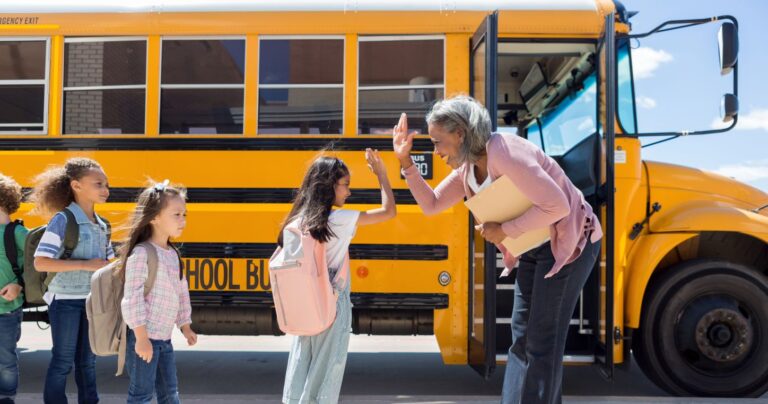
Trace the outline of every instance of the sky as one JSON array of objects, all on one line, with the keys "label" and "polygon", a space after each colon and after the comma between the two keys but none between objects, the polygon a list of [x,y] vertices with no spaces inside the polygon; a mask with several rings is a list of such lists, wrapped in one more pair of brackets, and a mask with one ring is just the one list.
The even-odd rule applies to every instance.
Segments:
[{"label": "sky", "polygon": [[[725,133],[678,138],[658,145],[643,148],[643,159],[667,162],[716,172],[739,180],[768,192],[768,83],[764,74],[768,71],[768,47],[765,42],[768,37],[768,1],[762,0],[623,0],[626,9],[640,12],[631,19],[633,33],[647,32],[666,20],[710,17],[725,14],[735,16],[739,25],[738,93],[739,103],[739,122],[735,128]],[[669,130],[701,130],[722,127],[719,115],[720,96],[732,89],[732,76],[721,76],[719,70],[716,23],[660,34],[632,42],[635,89],[638,100],[638,129],[642,132]],[[661,138],[645,138],[644,144]]]}]

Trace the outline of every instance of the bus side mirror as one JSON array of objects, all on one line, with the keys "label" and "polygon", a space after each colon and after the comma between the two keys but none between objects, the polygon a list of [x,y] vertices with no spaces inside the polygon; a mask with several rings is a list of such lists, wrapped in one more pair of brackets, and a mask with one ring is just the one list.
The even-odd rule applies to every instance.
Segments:
[{"label": "bus side mirror", "polygon": [[738,48],[738,33],[736,25],[731,22],[724,22],[721,26],[718,33],[719,56],[721,68],[721,75],[725,75],[731,72],[731,71],[737,62]]},{"label": "bus side mirror", "polygon": [[738,98],[733,94],[728,93],[723,95],[723,97],[721,101],[720,112],[723,123],[728,123],[734,120],[738,113]]}]

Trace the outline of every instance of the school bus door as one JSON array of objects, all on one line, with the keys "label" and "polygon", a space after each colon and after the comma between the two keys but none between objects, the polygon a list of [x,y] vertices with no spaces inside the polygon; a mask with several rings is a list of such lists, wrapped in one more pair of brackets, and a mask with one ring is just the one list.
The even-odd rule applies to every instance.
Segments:
[{"label": "school bus door", "polygon": [[[485,242],[474,229],[474,219],[469,215],[469,281],[468,364],[487,380],[496,367],[496,249],[492,243]],[[489,112],[492,124],[492,130],[496,131],[497,119],[496,95],[497,87],[497,71],[498,13],[495,12],[487,16],[471,39],[470,46],[470,87],[471,95],[483,104]]]},{"label": "school bus door", "polygon": [[[469,223],[470,272],[469,297],[468,363],[484,377],[488,378],[495,368],[497,360],[496,325],[496,274],[497,252],[493,244],[483,242],[481,237],[473,229],[473,220],[470,214]],[[470,40],[470,85],[471,95],[484,104],[490,114],[493,131],[497,129],[497,113],[498,13],[489,14]],[[605,325],[601,328],[596,347],[595,357],[606,377],[612,377],[614,362],[614,345],[621,342],[620,336],[616,339],[614,330],[613,265],[613,194],[606,192],[603,208],[603,223],[606,235],[605,264],[600,266],[600,284],[603,291],[600,301],[600,323]],[[600,55],[607,72],[602,78],[605,94],[604,107],[598,107],[601,122],[615,122],[615,104],[616,68],[615,63],[606,63],[605,60],[615,61],[615,36],[614,13],[606,17],[605,29],[600,41]],[[605,189],[613,189],[613,153],[608,153]],[[615,130],[613,125],[603,125],[607,151],[613,149]]]},{"label": "school bus door", "polygon": [[[598,114],[604,137],[606,154],[605,159],[605,173],[604,196],[600,217],[604,233],[600,263],[597,268],[599,272],[600,296],[600,323],[595,358],[604,376],[609,379],[613,378],[615,349],[621,349],[622,338],[620,330],[615,327],[614,267],[615,225],[615,178],[614,165],[616,101],[616,87],[617,83],[616,56],[615,12],[605,17],[604,31],[598,43],[599,60],[598,75],[600,79],[598,103]],[[620,305],[619,310],[624,309]]]}]

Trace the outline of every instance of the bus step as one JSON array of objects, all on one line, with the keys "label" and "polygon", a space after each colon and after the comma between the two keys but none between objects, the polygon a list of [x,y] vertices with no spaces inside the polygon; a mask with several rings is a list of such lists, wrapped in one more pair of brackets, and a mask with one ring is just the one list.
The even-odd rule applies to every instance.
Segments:
[{"label": "bus step", "polygon": [[[506,318],[500,317],[496,319],[496,324],[499,325],[507,325],[511,324],[511,318]],[[579,326],[580,322],[579,319],[573,318],[570,322],[569,326]],[[589,325],[589,321],[590,320],[587,319],[583,320],[583,326],[585,327]],[[481,323],[483,319],[479,318],[475,318],[475,323]]]},{"label": "bus step", "polygon": [[[564,364],[590,364],[594,363],[595,359],[594,355],[581,354],[567,355],[567,354],[563,356],[563,360]],[[497,354],[496,359],[497,363],[506,363],[509,354],[503,353],[505,354]]]}]

